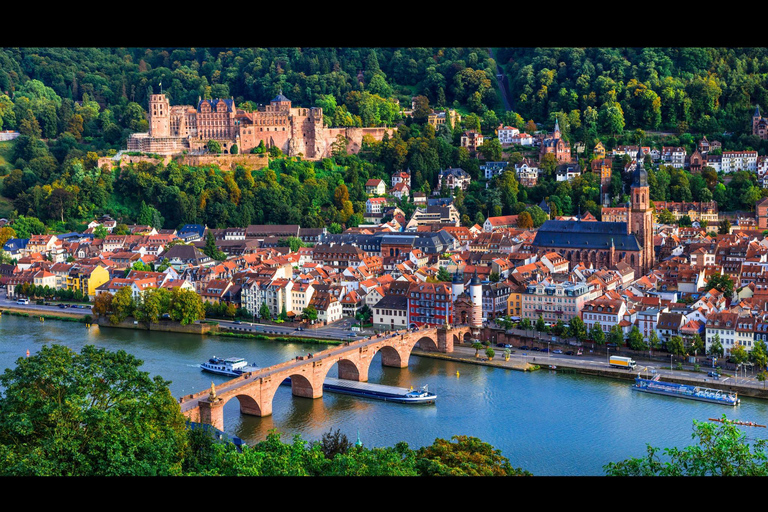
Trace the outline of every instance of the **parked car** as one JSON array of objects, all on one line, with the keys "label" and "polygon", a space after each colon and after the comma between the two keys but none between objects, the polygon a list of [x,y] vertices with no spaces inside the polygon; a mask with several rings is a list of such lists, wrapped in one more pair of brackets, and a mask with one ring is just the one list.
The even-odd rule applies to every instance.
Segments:
[{"label": "parked car", "polygon": [[720,374],[718,372],[714,371],[711,371],[707,373],[709,377],[719,378]]},{"label": "parked car", "polygon": [[551,352],[554,354],[563,354],[563,351],[559,349],[556,349]]},{"label": "parked car", "polygon": [[575,354],[574,351],[570,350],[565,352],[565,355],[567,355],[571,356]]},{"label": "parked car", "polygon": [[512,344],[498,343],[497,344],[496,346],[500,348],[512,348]]},{"label": "parked car", "polygon": [[525,345],[524,345],[520,347],[520,350],[529,350],[529,347]]},{"label": "parked car", "polygon": [[533,351],[540,351],[540,348],[536,347],[531,347],[530,350]]}]

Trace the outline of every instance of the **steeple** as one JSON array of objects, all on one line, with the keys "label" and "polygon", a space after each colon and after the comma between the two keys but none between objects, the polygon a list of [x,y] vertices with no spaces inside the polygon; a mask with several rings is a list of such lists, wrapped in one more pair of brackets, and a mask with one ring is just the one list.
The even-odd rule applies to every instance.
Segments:
[{"label": "steeple", "polygon": [[635,170],[633,174],[633,182],[632,187],[648,187],[647,172],[644,168],[644,155],[642,149],[643,148],[639,148],[636,157],[636,165]]}]

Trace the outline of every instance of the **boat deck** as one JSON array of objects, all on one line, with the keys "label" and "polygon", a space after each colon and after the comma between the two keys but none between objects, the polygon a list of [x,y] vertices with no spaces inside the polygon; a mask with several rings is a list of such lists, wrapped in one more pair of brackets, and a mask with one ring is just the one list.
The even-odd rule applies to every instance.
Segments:
[{"label": "boat deck", "polygon": [[326,377],[324,384],[340,386],[361,391],[374,392],[398,395],[404,395],[412,390],[405,388],[392,386],[372,383],[355,381],[330,377]]}]

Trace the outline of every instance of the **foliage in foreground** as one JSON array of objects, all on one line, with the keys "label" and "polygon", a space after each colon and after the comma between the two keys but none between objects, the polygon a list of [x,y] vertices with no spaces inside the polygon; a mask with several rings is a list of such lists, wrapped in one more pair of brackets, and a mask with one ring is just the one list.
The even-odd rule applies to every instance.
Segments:
[{"label": "foliage in foreground", "polygon": [[413,451],[403,442],[384,448],[369,448],[354,445],[339,431],[326,433],[320,441],[309,442],[296,435],[290,443],[282,443],[279,432],[271,431],[265,440],[240,452],[230,443],[217,442],[208,429],[186,429],[186,421],[168,388],[169,382],[139,370],[142,361],[123,351],[112,352],[86,344],[79,354],[63,345],[44,346],[35,356],[17,359],[16,366],[0,375],[0,476],[157,476],[161,475],[284,476],[407,476],[430,475],[515,475],[528,473],[511,468],[508,460],[490,445],[472,437],[455,436],[451,442],[438,438],[433,445]]},{"label": "foliage in foreground", "polygon": [[189,474],[227,476],[523,476],[531,473],[512,467],[509,462],[498,450],[476,438],[467,436],[454,436],[451,441],[436,439],[433,445],[413,451],[402,441],[393,447],[379,448],[368,448],[351,444],[346,437],[337,430],[324,435],[321,441],[307,442],[297,435],[290,443],[282,443],[280,433],[271,430],[266,440],[251,447],[244,447],[240,454],[232,445],[216,443],[210,435],[200,432],[194,433],[195,453],[204,455],[195,458],[187,467]]},{"label": "foliage in foreground", "polygon": [[[724,416],[723,423],[694,422],[693,439],[698,439],[698,444],[681,449],[677,448],[667,448],[661,452],[660,448],[648,446],[646,456],[642,458],[633,458],[615,463],[610,463],[603,468],[609,476],[768,476],[768,457],[765,451],[768,440],[760,439],[755,441],[753,445],[746,441],[746,434]],[[660,451],[665,458],[660,457]]]},{"label": "foliage in foreground", "polygon": [[111,352],[88,345],[78,354],[66,347],[55,345],[43,347],[37,355],[18,359],[15,369],[6,369],[0,380],[0,475],[29,476],[57,476],[180,475],[187,438],[185,420],[168,388],[169,383],[158,377],[150,378],[147,372],[138,371],[142,361],[123,351]]}]

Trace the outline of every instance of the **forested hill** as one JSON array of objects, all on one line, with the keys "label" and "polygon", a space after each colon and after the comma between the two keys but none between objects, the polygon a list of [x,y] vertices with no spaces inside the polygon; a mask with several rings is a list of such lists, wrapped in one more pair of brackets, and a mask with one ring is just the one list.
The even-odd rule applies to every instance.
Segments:
[{"label": "forested hill", "polygon": [[[371,177],[388,181],[392,172],[411,169],[414,190],[432,192],[440,170],[459,166],[473,177],[472,187],[456,201],[464,224],[481,223],[487,215],[516,214],[546,198],[562,200],[557,210],[566,214],[589,210],[599,217],[599,184],[589,172],[571,184],[555,183],[552,168],[535,188],[519,187],[514,176],[506,176],[486,189],[479,167],[480,161],[459,145],[463,130],[481,130],[489,143],[479,150],[482,159],[520,161],[521,153],[502,153],[493,132],[502,123],[530,132],[552,129],[557,119],[564,138],[587,147],[580,164],[584,167],[598,138],[608,150],[621,144],[684,146],[690,155],[701,136],[722,142],[723,151],[752,149],[767,155],[768,143],[751,134],[751,119],[756,106],[768,113],[766,48],[494,48],[495,61],[485,48],[4,48],[0,48],[0,130],[16,130],[22,135],[12,143],[0,141],[0,215],[40,218],[50,229],[76,230],[95,216],[106,212],[128,221],[174,228],[185,222],[207,223],[211,228],[252,223],[300,223],[305,226],[354,225],[363,219],[366,195],[362,184]],[[230,173],[177,166],[141,166],[115,173],[97,168],[98,158],[125,148],[130,133],[147,131],[147,96],[162,90],[174,105],[197,104],[199,98],[233,98],[240,109],[257,109],[281,92],[297,106],[321,106],[327,126],[398,126],[394,137],[368,146],[359,154],[316,163],[274,159],[268,170]],[[652,200],[716,200],[722,209],[750,209],[763,191],[748,172],[722,183],[663,169],[649,172]],[[455,108],[461,115],[461,124],[433,129],[425,120],[432,109]],[[617,201],[624,202],[624,186],[617,176],[611,190]],[[513,111],[504,111],[499,91],[503,83]],[[416,97],[412,118],[402,115]],[[652,132],[674,133],[663,140]],[[401,206],[408,214],[413,206],[406,201]],[[498,69],[506,75],[500,84]]]},{"label": "forested hill", "polygon": [[729,132],[741,133],[750,129],[751,115],[756,106],[768,107],[766,80],[768,69],[768,48],[691,48],[501,48],[496,51],[496,57],[509,77],[512,98],[515,110],[526,119],[547,120],[556,112],[562,112],[585,123],[595,124],[596,131],[603,133],[620,132],[622,128],[650,130],[691,131],[706,134]]},{"label": "forested hill", "polygon": [[[0,129],[17,129],[30,108],[46,139],[67,131],[76,107],[70,102],[93,101],[112,115],[93,126],[84,118],[84,136],[99,136],[93,129],[102,128],[109,143],[120,139],[120,129],[134,130],[141,127],[141,108],[146,110],[148,93],[163,90],[174,104],[196,104],[198,98],[233,98],[240,104],[252,101],[252,107],[269,102],[280,90],[298,106],[323,106],[332,125],[392,124],[397,121],[395,111],[374,102],[363,93],[409,106],[412,96],[425,95],[432,107],[452,107],[482,115],[490,109],[502,120],[503,114],[497,86],[496,63],[485,48],[2,48],[0,57]],[[756,105],[768,109],[765,83],[768,70],[768,48],[592,48],[496,48],[495,56],[508,78],[512,108],[524,121],[533,120],[543,127],[551,127],[558,112],[572,126],[584,125],[596,133],[619,133],[626,129],[660,130],[703,133],[745,132]],[[29,98],[29,104],[17,105],[20,97]]]}]

